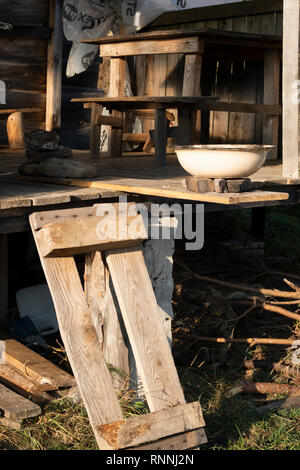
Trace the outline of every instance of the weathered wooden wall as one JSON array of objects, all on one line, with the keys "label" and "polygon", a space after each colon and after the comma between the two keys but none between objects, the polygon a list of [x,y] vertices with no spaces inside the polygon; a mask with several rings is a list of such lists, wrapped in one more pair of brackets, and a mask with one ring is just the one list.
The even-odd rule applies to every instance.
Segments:
[{"label": "weathered wooden wall", "polygon": [[[6,83],[6,104],[17,105],[42,108],[40,113],[25,114],[26,131],[45,126],[46,93],[47,49],[49,33],[48,24],[49,0],[1,0],[1,21],[13,24],[13,31],[0,31],[0,79]],[[0,143],[6,143],[5,121],[0,120]]]},{"label": "weathered wooden wall", "polygon": [[[194,9],[189,11],[166,13],[152,23],[146,30],[167,29],[211,28],[221,30],[276,35],[282,35],[283,14],[282,9],[282,1],[274,0],[259,0],[227,5]],[[227,60],[221,59],[216,51],[216,57],[204,57],[201,89],[203,95],[219,96],[222,101],[229,101],[255,103],[263,103],[264,83],[264,70],[263,57],[241,57],[236,60]],[[202,124],[202,142],[221,143],[263,143],[263,117],[259,115],[240,113],[211,112],[203,113]],[[145,72],[145,61],[138,57],[136,93],[141,94],[148,93],[147,84],[151,83],[151,95],[181,95],[183,63],[181,55],[175,56],[155,56],[150,80]],[[281,137],[279,143],[279,156],[281,152]]]}]

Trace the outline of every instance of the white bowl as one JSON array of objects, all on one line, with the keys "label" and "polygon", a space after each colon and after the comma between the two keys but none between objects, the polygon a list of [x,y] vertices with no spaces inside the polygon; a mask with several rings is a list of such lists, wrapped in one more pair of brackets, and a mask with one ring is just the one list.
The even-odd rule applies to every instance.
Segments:
[{"label": "white bowl", "polygon": [[193,176],[204,178],[242,178],[250,176],[257,171],[264,165],[268,152],[275,146],[267,145],[235,145],[225,144],[217,145],[213,144],[211,145],[196,145],[174,146],[179,162],[186,171]]}]

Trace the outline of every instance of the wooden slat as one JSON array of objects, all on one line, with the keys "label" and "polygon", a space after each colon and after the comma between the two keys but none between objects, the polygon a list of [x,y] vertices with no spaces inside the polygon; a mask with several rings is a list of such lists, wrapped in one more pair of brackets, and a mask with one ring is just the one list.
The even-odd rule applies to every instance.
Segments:
[{"label": "wooden slat", "polygon": [[7,234],[2,234],[0,237],[0,329],[5,329],[7,325],[8,315],[8,238]]},{"label": "wooden slat", "polygon": [[194,201],[207,202],[229,205],[251,203],[265,201],[277,201],[290,199],[288,193],[274,191],[254,191],[247,193],[232,194],[220,193],[196,193],[186,190],[183,186],[181,182],[174,182],[171,180],[164,182],[164,188],[159,180],[157,180],[154,175],[150,182],[141,178],[136,179],[132,178],[125,179],[116,173],[109,177],[110,182],[93,180],[95,181],[62,179],[41,177],[23,177],[22,179],[37,181],[52,182],[58,184],[96,188],[100,188],[134,194],[138,194]]},{"label": "wooden slat", "polygon": [[28,107],[16,106],[12,107],[9,105],[0,105],[0,115],[3,114],[11,114],[15,112],[30,113],[40,112],[41,110],[40,108],[34,107]]},{"label": "wooden slat", "polygon": [[300,21],[300,0],[284,0],[283,31],[283,177],[292,178],[298,178],[299,174],[299,165],[298,161],[299,153],[299,105],[297,101],[300,98],[295,85],[299,79],[299,43]]},{"label": "wooden slat", "polygon": [[84,296],[79,275],[73,258],[43,258],[40,251],[41,244],[39,238],[39,231],[32,230],[35,239],[46,278],[51,292],[57,315],[61,335],[81,396],[83,400],[100,449],[111,449],[101,437],[97,429],[98,425],[104,424],[123,419],[123,415],[113,388],[112,379],[106,366],[100,343]]},{"label": "wooden slat", "polygon": [[[272,116],[278,116],[282,114],[282,107],[279,105],[273,105],[254,103],[235,102],[223,101],[214,101],[210,102],[209,101],[197,104],[197,108],[203,111],[208,111],[231,112],[245,113],[256,114],[260,114]],[[222,94],[219,88],[217,88],[217,95],[219,96]],[[224,120],[224,115],[222,117]]]},{"label": "wooden slat", "polygon": [[[41,252],[44,257],[49,256],[67,256],[85,253],[96,250],[104,250],[136,245],[148,238],[146,228],[144,224],[142,216],[138,214],[134,216],[125,214],[124,218],[118,216],[118,214],[107,215],[71,220],[58,223],[51,223],[40,230],[39,237],[41,245]],[[132,234],[130,228],[131,224],[135,224],[136,230]],[[98,226],[102,223],[101,227]]]},{"label": "wooden slat", "polygon": [[[126,63],[125,58],[111,58],[110,63],[110,80],[109,95],[112,96],[124,97],[125,91],[125,69]],[[112,157],[117,157],[121,156],[122,152],[122,129],[111,128],[110,130],[108,140],[109,144],[109,155]],[[123,120],[123,115],[121,111],[112,110],[112,116]]]},{"label": "wooden slat", "polygon": [[[192,28],[188,28],[173,30],[164,30],[133,34],[125,35],[109,36],[92,39],[84,39],[79,42],[83,43],[98,44],[101,46],[106,45],[104,46],[134,42],[140,42],[173,40],[198,37],[202,38],[210,42],[223,43],[235,45],[238,40],[240,45],[246,45],[258,47],[281,47],[281,37],[274,35],[255,34],[226,31],[220,31],[210,26],[209,28],[200,29]],[[198,52],[195,50],[190,52],[192,53]],[[157,53],[161,53],[159,48]],[[151,54],[151,51],[147,53]]]},{"label": "wooden slat", "polygon": [[11,364],[5,363],[7,364],[0,364],[0,379],[3,384],[26,398],[30,398],[34,403],[40,404],[44,404],[52,400],[53,400],[53,396],[39,389],[39,385],[32,380],[27,376],[23,374],[17,369],[10,365]]},{"label": "wooden slat", "polygon": [[23,397],[5,387],[4,385],[0,384],[0,410],[2,410],[5,418],[10,419],[23,419],[37,416],[41,414],[41,410],[39,406],[35,404]]},{"label": "wooden slat", "polygon": [[62,19],[62,6],[59,0],[51,0],[49,3],[49,25],[52,30],[51,37],[48,42],[47,59],[47,73],[46,96],[46,120],[45,127],[47,131],[56,130],[60,130],[61,118],[61,99],[62,63],[63,30]]},{"label": "wooden slat", "polygon": [[136,446],[147,442],[151,442],[175,434],[196,429],[205,426],[199,401],[194,403],[177,405],[177,406],[146,414],[134,417],[121,421],[99,426],[99,430],[103,438],[115,449],[119,449]]},{"label": "wooden slat", "polygon": [[198,52],[198,37],[189,37],[191,38],[167,39],[161,39],[138,41],[134,41],[122,42],[118,44],[104,44],[100,45],[100,55],[103,57],[122,57],[134,55],[135,56],[139,55],[158,54],[168,54],[172,53],[179,54],[193,54]]},{"label": "wooden slat", "polygon": [[[269,49],[265,50],[264,71],[264,103],[268,105],[278,105],[280,97],[280,85],[281,63],[281,56],[277,50]],[[268,160],[276,160],[278,156],[279,128],[279,121],[278,117],[270,116],[264,117],[263,130],[263,144],[270,144],[275,146],[276,148],[270,151],[268,155]]]},{"label": "wooden slat", "polygon": [[128,450],[154,450],[175,451],[186,450],[194,448],[198,448],[199,445],[207,443],[207,439],[204,427],[196,430],[185,432],[178,435],[165,438],[149,444],[143,445],[136,447],[129,448]]},{"label": "wooden slat", "polygon": [[69,387],[74,385],[75,381],[73,377],[46,359],[15,340],[10,339],[4,341],[5,347],[5,362],[12,366],[36,382],[40,390],[47,391],[56,390],[62,387]]},{"label": "wooden slat", "polygon": [[138,372],[141,378],[147,402],[151,411],[158,411],[167,407],[185,403],[184,396],[179,381],[170,348],[162,326],[157,304],[145,262],[140,247],[126,249],[106,251],[106,259],[112,279],[126,329],[136,362]]}]

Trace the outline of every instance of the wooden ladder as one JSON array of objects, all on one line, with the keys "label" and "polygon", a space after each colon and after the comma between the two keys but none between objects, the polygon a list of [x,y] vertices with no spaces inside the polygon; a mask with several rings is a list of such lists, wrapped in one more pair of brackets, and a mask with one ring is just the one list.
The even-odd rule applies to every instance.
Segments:
[{"label": "wooden ladder", "polygon": [[[142,253],[141,242],[148,237],[141,214],[131,212],[121,230],[121,222],[116,223],[118,237],[112,237],[108,230],[109,224],[116,220],[115,215],[120,213],[120,204],[114,204],[115,214],[108,214],[97,215],[97,208],[73,209],[35,213],[30,216],[30,223],[43,268],[54,303],[62,339],[99,447],[103,450],[130,449],[150,449],[179,450],[195,448],[207,441],[200,402],[186,403],[169,345],[163,329],[155,296]],[[104,315],[102,267],[105,265],[111,282],[105,284],[111,297],[116,299],[143,386],[150,413],[124,419],[104,353],[102,345],[102,330],[96,320],[100,314]],[[87,277],[84,288],[73,256],[84,253]],[[116,314],[112,320],[115,326],[115,336],[109,339],[122,349],[123,340],[120,323]],[[137,229],[129,233],[129,224],[134,224]]]}]

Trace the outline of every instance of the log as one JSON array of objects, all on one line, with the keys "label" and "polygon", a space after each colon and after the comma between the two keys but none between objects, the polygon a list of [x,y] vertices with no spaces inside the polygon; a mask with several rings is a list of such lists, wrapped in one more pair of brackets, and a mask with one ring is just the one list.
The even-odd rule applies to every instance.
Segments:
[{"label": "log", "polygon": [[290,397],[285,399],[272,401],[266,405],[256,408],[256,410],[260,413],[265,413],[271,410],[277,409],[277,410],[281,409],[294,408],[299,408],[300,406],[300,395],[298,395],[294,397]]},{"label": "log", "polygon": [[300,395],[300,386],[296,385],[283,384],[279,383],[254,382],[253,382],[244,381],[242,384],[236,387],[226,395],[231,395],[235,394],[239,392],[245,394],[264,394],[262,395],[275,394]]},{"label": "log", "polygon": [[15,112],[10,115],[7,120],[7,132],[9,145],[11,149],[25,149],[26,147],[24,128],[23,112]]}]

